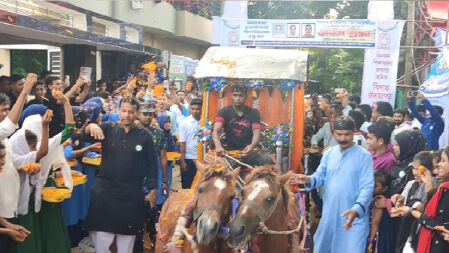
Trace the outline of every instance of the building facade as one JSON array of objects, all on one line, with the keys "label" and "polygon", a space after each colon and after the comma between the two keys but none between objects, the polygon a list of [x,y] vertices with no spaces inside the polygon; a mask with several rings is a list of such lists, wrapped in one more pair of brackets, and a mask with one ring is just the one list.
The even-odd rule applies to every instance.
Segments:
[{"label": "building facade", "polygon": [[24,67],[20,67],[20,54],[27,55],[19,50],[45,50],[49,53],[46,62],[36,51],[36,56],[31,54],[33,59],[41,65],[43,69],[49,69],[62,76],[69,75],[74,79],[79,73],[79,66],[88,66],[93,68],[93,79],[107,78],[106,79],[118,78],[126,73],[126,64],[130,62],[138,62],[151,57],[159,57],[165,54],[183,56],[193,59],[200,59],[210,44],[212,33],[212,15],[220,15],[221,6],[207,1],[173,2],[169,1],[115,0],[96,0],[38,1],[34,2],[30,0],[0,0],[0,62],[3,66],[0,70],[0,74],[10,75],[14,72],[31,72]]}]

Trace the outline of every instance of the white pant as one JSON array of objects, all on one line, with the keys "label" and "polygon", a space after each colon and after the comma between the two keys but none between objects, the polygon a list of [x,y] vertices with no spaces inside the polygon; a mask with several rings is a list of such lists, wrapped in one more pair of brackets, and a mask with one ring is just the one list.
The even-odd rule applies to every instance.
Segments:
[{"label": "white pant", "polygon": [[127,235],[115,234],[106,232],[98,231],[90,231],[90,235],[96,251],[96,253],[111,253],[110,249],[109,249],[114,240],[115,236],[116,240],[117,253],[133,253],[134,244],[136,236],[134,235]]}]

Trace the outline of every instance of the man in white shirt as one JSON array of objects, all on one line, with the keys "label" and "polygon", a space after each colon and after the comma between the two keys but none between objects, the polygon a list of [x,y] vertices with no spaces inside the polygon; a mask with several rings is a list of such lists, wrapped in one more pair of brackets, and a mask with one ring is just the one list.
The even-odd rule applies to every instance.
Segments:
[{"label": "man in white shirt", "polygon": [[411,127],[405,122],[406,112],[407,114],[406,109],[396,109],[393,114],[393,120],[395,124],[395,129],[393,130],[393,134],[396,135],[402,131],[411,129]]},{"label": "man in white shirt", "polygon": [[161,115],[165,115],[169,116],[170,120],[170,129],[172,134],[178,134],[178,116],[182,113],[173,111],[174,110],[176,110],[177,106],[175,105],[174,107],[170,107],[168,103],[168,97],[166,93],[162,93],[157,99],[158,112],[158,116]]},{"label": "man in white shirt", "polygon": [[181,158],[181,174],[182,188],[185,189],[190,188],[194,178],[196,174],[196,170],[195,161],[198,158],[197,153],[197,149],[198,139],[195,137],[200,127],[200,123],[202,108],[202,100],[197,98],[193,98],[190,104],[190,111],[191,115],[185,118],[180,122],[179,131],[179,135]]}]

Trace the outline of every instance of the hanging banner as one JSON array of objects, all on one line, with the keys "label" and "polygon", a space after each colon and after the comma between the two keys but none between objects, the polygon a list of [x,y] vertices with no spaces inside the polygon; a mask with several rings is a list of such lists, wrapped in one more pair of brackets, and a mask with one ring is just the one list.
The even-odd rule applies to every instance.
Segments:
[{"label": "hanging banner", "polygon": [[449,121],[449,58],[449,47],[447,46],[441,49],[442,50],[436,59],[429,73],[424,82],[420,87],[419,91],[421,92],[428,98],[432,105],[438,105],[445,109],[442,116],[446,126],[443,133],[440,137],[439,142],[440,147],[445,147],[449,145],[449,129],[447,125]]},{"label": "hanging banner", "polygon": [[197,66],[199,61],[197,60],[193,60],[189,58],[185,57],[184,66],[185,64],[185,70],[184,75],[185,73],[185,79],[183,80],[187,80],[187,78],[191,75],[195,74]]},{"label": "hanging banner", "polygon": [[170,58],[169,77],[170,79],[183,80],[184,80],[185,67],[184,66],[184,58],[183,56],[171,55]]},{"label": "hanging banner", "polygon": [[449,47],[447,46],[442,49],[431,68],[429,73],[424,82],[420,87],[420,91],[427,97],[440,97],[449,94]]},{"label": "hanging banner", "polygon": [[388,102],[394,107],[396,91],[396,82],[399,56],[400,42],[404,21],[391,20],[393,21],[378,21],[378,26],[376,34],[376,48],[372,49],[366,49],[365,51],[363,75],[362,94],[361,100],[363,104],[367,104],[372,105],[379,101],[384,101]]},{"label": "hanging banner", "polygon": [[214,17],[213,21],[214,25],[212,42],[224,46],[267,46],[271,47],[275,46],[296,47],[323,47],[370,48],[375,47],[376,27],[376,22],[369,20],[338,20],[326,19],[284,20],[242,19],[233,19]]}]

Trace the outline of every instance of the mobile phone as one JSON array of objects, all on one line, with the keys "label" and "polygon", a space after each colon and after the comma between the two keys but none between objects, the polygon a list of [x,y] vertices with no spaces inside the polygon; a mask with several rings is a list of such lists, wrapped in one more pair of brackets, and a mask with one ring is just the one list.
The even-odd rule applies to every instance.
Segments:
[{"label": "mobile phone", "polygon": [[410,90],[409,95],[414,97],[418,95],[418,91],[411,91]]},{"label": "mobile phone", "polygon": [[90,67],[81,67],[80,70],[80,75],[85,77],[87,79],[84,81],[88,82],[87,81],[91,80],[92,68]]}]

